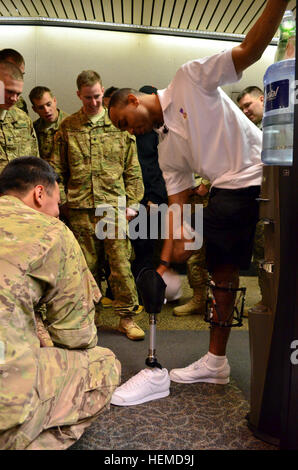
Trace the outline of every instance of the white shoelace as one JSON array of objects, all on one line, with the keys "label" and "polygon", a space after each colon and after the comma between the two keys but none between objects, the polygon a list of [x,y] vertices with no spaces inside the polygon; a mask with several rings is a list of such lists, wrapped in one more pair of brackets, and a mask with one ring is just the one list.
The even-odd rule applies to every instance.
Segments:
[{"label": "white shoelace", "polygon": [[198,368],[201,364],[205,362],[206,356],[203,356],[202,358],[196,361],[185,368],[185,369],[190,370],[192,370]]},{"label": "white shoelace", "polygon": [[[199,368],[199,367],[204,365],[204,363],[208,362],[208,355],[206,354],[205,356],[191,364],[184,369],[189,370],[194,370]],[[222,369],[225,365],[225,361],[223,361],[222,364],[221,364],[216,367],[212,366],[209,361],[209,364],[207,365],[206,363],[206,367],[210,370],[217,370]]]},{"label": "white shoelace", "polygon": [[148,381],[152,372],[151,370],[147,369],[143,369],[138,373],[134,376],[132,377],[126,382],[120,386],[121,390],[129,391],[136,388],[138,386]]}]

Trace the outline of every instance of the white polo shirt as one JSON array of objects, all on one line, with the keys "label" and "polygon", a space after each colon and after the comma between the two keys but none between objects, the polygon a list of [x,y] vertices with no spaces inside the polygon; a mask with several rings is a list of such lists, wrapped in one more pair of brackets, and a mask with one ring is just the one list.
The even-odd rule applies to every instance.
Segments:
[{"label": "white polo shirt", "polygon": [[261,184],[262,172],[261,151],[262,133],[244,114],[238,107],[223,91],[219,86],[238,81],[242,76],[237,76],[232,59],[231,50],[225,52],[186,63],[177,72],[173,80],[166,89],[157,91],[163,112],[164,122],[168,129],[167,133],[163,133],[163,127],[157,130],[160,139],[158,148],[159,156],[159,163],[166,183],[168,194],[172,195],[187,189],[193,185],[193,172],[209,179],[213,186],[220,188],[235,189]]}]

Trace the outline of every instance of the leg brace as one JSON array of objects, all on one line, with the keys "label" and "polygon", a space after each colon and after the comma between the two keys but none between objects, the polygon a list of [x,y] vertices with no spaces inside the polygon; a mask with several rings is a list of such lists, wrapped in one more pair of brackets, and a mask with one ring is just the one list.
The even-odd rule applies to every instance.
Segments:
[{"label": "leg brace", "polygon": [[[214,282],[212,281],[207,284],[208,290],[206,302],[206,309],[205,316],[204,320],[210,323],[211,326],[230,327],[242,326],[243,313],[245,300],[246,288],[244,287],[239,288],[225,287],[220,287],[216,286]],[[219,290],[232,293],[239,293],[239,296],[236,295],[235,302],[231,315],[224,321],[215,300],[214,293],[215,290]],[[216,321],[213,319],[215,310],[218,320]]]}]

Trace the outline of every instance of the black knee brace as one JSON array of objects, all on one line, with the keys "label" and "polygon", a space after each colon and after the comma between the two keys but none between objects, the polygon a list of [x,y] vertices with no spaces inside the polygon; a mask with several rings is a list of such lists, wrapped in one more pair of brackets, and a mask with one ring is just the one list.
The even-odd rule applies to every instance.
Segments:
[{"label": "black knee brace", "polygon": [[[246,288],[244,287],[239,288],[227,287],[222,287],[216,286],[214,282],[212,281],[207,284],[207,294],[205,315],[204,320],[212,326],[229,327],[241,327],[242,323],[245,300]],[[231,314],[229,318],[225,320],[221,320],[221,314],[216,303],[214,295],[214,290],[219,290],[227,292],[236,293],[235,303]],[[219,320],[215,321],[213,319],[214,314],[213,313],[215,309],[218,319]],[[237,299],[237,292],[239,295]],[[227,283],[231,285],[233,283]],[[240,309],[238,308],[240,303]]]}]

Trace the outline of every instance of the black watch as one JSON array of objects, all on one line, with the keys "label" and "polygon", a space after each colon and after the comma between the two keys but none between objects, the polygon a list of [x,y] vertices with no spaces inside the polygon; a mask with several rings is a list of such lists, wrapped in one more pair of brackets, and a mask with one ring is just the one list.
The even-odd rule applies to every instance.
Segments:
[{"label": "black watch", "polygon": [[168,267],[166,268],[170,268],[171,265],[170,262],[166,261],[162,259],[160,259],[159,263],[162,265]]}]

